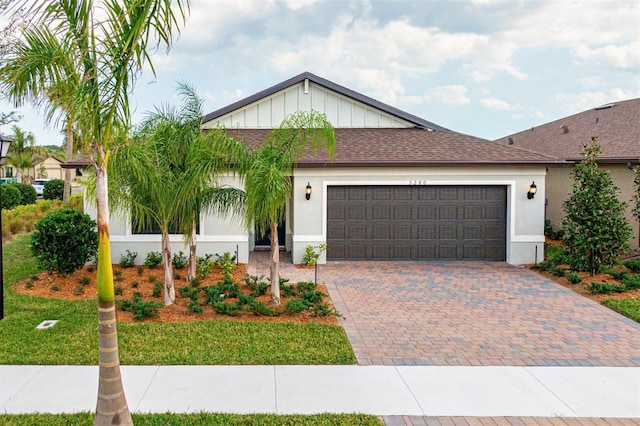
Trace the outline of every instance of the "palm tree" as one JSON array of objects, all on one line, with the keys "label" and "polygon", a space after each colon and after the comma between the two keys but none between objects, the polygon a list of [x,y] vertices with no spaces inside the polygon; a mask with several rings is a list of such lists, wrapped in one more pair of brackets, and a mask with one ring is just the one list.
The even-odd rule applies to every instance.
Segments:
[{"label": "palm tree", "polygon": [[[78,62],[79,56],[65,50],[68,46],[61,44],[54,34],[46,28],[32,27],[26,27],[23,32],[24,40],[11,44],[11,61],[0,69],[0,86],[10,99],[18,106],[31,99],[36,105],[45,107],[46,122],[58,122],[61,114],[64,119],[66,159],[70,161],[73,157],[74,123],[75,109],[79,105],[75,102],[74,95],[79,89],[81,82],[80,72],[82,68]],[[65,169],[65,186],[63,194],[63,200],[68,201],[71,191],[72,169]]]},{"label": "palm tree", "polygon": [[32,133],[26,132],[16,125],[12,126],[13,136],[13,142],[11,145],[9,154],[7,157],[7,163],[11,164],[16,167],[17,171],[16,175],[18,182],[23,182],[24,169],[25,170],[33,167],[33,158],[35,139]]},{"label": "palm tree", "polygon": [[313,111],[294,113],[283,121],[278,128],[271,130],[264,144],[251,156],[250,163],[240,168],[244,174],[245,189],[247,198],[246,219],[247,227],[253,224],[258,235],[263,236],[270,230],[271,258],[270,262],[271,302],[276,305],[280,305],[278,224],[284,219],[287,205],[292,193],[291,174],[298,160],[311,142],[311,150],[316,150],[320,144],[324,147],[332,159],[335,148],[335,130],[324,114]]},{"label": "palm tree", "polygon": [[[93,164],[96,176],[97,208],[97,220],[99,240],[98,254],[99,372],[99,386],[94,424],[133,424],[123,390],[119,364],[113,278],[109,233],[108,185],[107,172],[111,146],[118,138],[126,139],[130,123],[130,112],[128,96],[144,64],[148,63],[154,72],[149,51],[162,45],[171,46],[174,33],[179,31],[179,19],[185,19],[189,6],[189,0],[125,0],[121,1],[103,0],[51,0],[35,2],[23,0],[15,3],[14,11],[25,9],[27,20],[3,52],[1,69],[20,60],[15,47],[28,42],[27,33],[37,28],[46,34],[46,40],[60,44],[60,51],[72,57],[81,78],[79,86],[64,96],[72,102],[74,114],[70,119],[82,130],[84,136],[92,143],[96,153]],[[64,59],[54,55],[39,64],[31,75],[25,77],[26,81],[12,81],[13,86],[28,86],[35,84],[38,90],[27,92],[27,97],[37,102],[38,96],[64,80]],[[37,59],[32,56],[25,59]]]},{"label": "palm tree", "polygon": [[238,189],[218,186],[219,175],[228,169],[230,153],[219,151],[219,147],[231,145],[221,141],[230,139],[227,133],[220,129],[205,133],[201,132],[202,112],[202,101],[191,86],[183,83],[179,85],[179,93],[184,100],[180,108],[165,106],[150,114],[137,131],[138,142],[121,146],[114,150],[111,161],[110,175],[115,196],[113,205],[116,210],[131,211],[132,225],[136,231],[148,230],[157,225],[161,235],[165,290],[165,306],[175,302],[175,290],[173,284],[172,258],[169,240],[169,234],[181,233],[189,246],[190,259],[189,279],[195,278],[196,252],[196,227],[201,213],[227,214],[241,211],[244,200],[244,193]]}]

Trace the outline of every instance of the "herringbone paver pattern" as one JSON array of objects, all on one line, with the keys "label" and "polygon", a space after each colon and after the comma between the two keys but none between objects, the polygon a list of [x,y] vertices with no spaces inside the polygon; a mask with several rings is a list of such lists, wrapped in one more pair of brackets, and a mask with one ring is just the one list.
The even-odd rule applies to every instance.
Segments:
[{"label": "herringbone paver pattern", "polygon": [[[360,365],[442,365],[549,366],[640,366],[640,325],[529,270],[502,263],[480,262],[331,262],[318,268],[318,282],[325,282],[336,308],[346,317],[342,322]],[[295,269],[284,255],[281,275],[296,280],[314,280],[314,271]],[[268,273],[268,255],[252,254],[253,272]]]}]

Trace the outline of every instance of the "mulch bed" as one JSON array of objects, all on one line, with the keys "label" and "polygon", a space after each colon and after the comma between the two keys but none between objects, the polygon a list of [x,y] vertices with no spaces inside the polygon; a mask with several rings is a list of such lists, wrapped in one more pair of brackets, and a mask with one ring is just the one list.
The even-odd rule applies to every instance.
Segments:
[{"label": "mulch bed", "polygon": [[[146,319],[142,322],[169,322],[208,321],[218,319],[263,322],[311,323],[337,325],[339,320],[335,315],[325,316],[315,316],[308,310],[295,315],[284,314],[272,317],[266,316],[257,316],[249,312],[243,312],[237,317],[218,314],[211,306],[203,305],[204,313],[190,313],[187,307],[190,299],[180,295],[179,289],[189,285],[186,279],[187,271],[186,267],[175,271],[179,275],[174,280],[176,299],[174,304],[160,307],[158,318]],[[14,291],[23,294],[51,298],[71,300],[97,299],[96,273],[95,266],[91,265],[66,276],[55,273],[42,272],[32,277],[20,281],[13,286]],[[141,274],[138,273],[137,267],[123,268],[114,263],[114,286],[122,288],[122,294],[115,297],[117,301],[132,299],[135,292],[141,293],[144,301],[164,302],[164,293],[159,297],[153,297],[153,288],[155,284],[150,277],[155,277],[156,282],[164,282],[163,267],[149,268],[144,266]],[[246,264],[238,264],[232,278],[240,284],[241,289],[246,295],[250,292],[244,281],[246,274]],[[215,284],[223,278],[217,265],[211,275],[201,281],[199,288]],[[133,313],[118,309],[117,314],[118,320],[125,322],[141,322],[133,319]],[[325,286],[319,283],[317,289],[326,295],[325,300],[331,309],[333,306]],[[264,296],[255,297],[255,300],[270,305],[270,296],[268,291]],[[291,297],[286,297],[281,293],[281,307],[283,307]],[[137,281],[137,287],[133,286]]]}]

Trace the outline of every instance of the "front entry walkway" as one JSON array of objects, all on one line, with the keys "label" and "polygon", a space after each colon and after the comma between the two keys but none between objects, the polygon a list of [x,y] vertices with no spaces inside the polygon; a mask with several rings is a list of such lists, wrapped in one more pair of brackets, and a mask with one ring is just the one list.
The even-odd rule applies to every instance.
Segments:
[{"label": "front entry walkway", "polygon": [[[481,262],[350,262],[332,262],[318,267],[318,282],[325,283],[336,308],[346,317],[342,322],[360,365],[429,365],[542,366],[591,366],[640,367],[640,325],[529,270],[503,263]],[[294,268],[289,257],[284,254],[280,275],[295,280],[314,281],[314,271]],[[248,270],[268,275],[268,254],[253,253]]]}]

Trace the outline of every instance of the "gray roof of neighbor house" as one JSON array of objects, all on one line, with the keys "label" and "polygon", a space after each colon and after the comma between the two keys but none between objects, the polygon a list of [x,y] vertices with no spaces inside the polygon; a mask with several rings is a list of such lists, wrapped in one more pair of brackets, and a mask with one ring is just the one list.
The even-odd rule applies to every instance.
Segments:
[{"label": "gray roof of neighbor house", "polygon": [[[298,167],[393,167],[465,165],[496,165],[503,164],[518,165],[558,163],[564,161],[550,156],[508,146],[493,143],[487,140],[451,131],[433,131],[417,128],[337,128],[336,133],[336,149],[332,162],[323,150],[312,152],[307,151],[298,163]],[[243,141],[254,148],[266,139],[269,129],[229,129],[228,131],[233,137]]]},{"label": "gray roof of neighbor house", "polygon": [[529,150],[573,161],[581,159],[580,152],[585,144],[589,142],[593,136],[598,136],[598,142],[602,148],[602,153],[599,159],[603,162],[640,162],[640,98],[602,105],[595,108],[536,127],[497,139],[495,142]]},{"label": "gray roof of neighbor house", "polygon": [[291,86],[302,82],[306,79],[314,83],[347,97],[412,123],[417,127],[426,128],[433,130],[446,131],[448,129],[396,108],[337,84],[308,72],[304,72],[298,75],[229,105],[205,115],[203,122],[206,123],[238,109],[242,108],[263,98],[267,97]]}]

